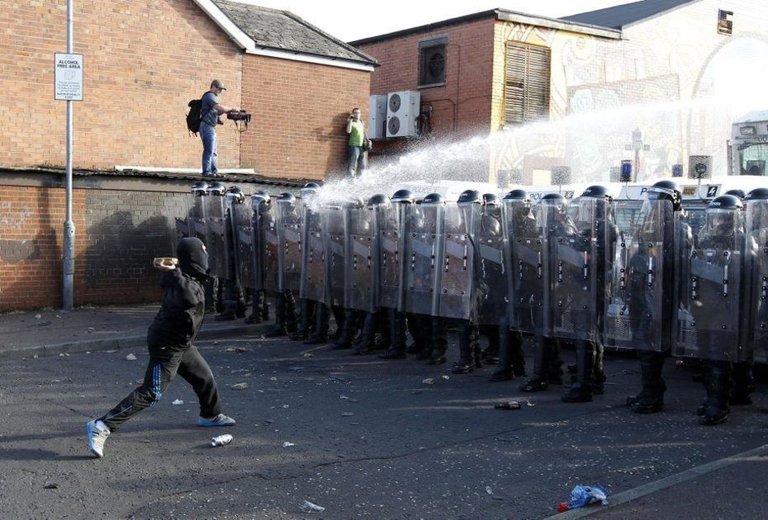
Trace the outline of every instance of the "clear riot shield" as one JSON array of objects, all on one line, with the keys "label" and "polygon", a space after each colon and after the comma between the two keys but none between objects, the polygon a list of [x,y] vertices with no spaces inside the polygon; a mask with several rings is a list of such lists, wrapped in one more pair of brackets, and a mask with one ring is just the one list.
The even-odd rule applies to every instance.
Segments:
[{"label": "clear riot shield", "polygon": [[[625,349],[655,351],[659,352],[667,350],[670,346],[672,321],[671,306],[675,296],[674,277],[674,236],[675,220],[671,202],[666,200],[647,200],[640,212],[625,211],[621,206],[625,204],[636,206],[634,201],[620,201],[616,203],[616,213],[633,215],[629,222],[623,222],[617,241],[612,269],[610,290],[606,309],[604,339],[605,345]],[[668,292],[665,305],[665,291]]]},{"label": "clear riot shield", "polygon": [[480,204],[465,204],[460,206],[454,203],[444,205],[442,216],[442,223],[438,225],[439,263],[438,275],[439,281],[438,298],[439,296],[438,315],[445,318],[468,319],[476,314],[476,305],[474,299],[474,278],[475,246],[471,233],[479,216]]},{"label": "clear riot shield", "polygon": [[323,236],[326,254],[326,279],[326,286],[325,303],[330,306],[345,307],[345,288],[347,284],[345,267],[347,259],[346,238],[348,234],[348,212],[340,205],[329,205],[321,207],[321,216]]},{"label": "clear riot shield", "polygon": [[744,257],[747,271],[745,286],[750,288],[748,295],[744,300],[742,314],[749,315],[749,322],[745,330],[749,331],[746,337],[747,350],[744,361],[752,359],[757,363],[768,364],[768,200],[748,200],[746,204],[745,213],[746,244]]},{"label": "clear riot shield", "polygon": [[[593,198],[580,198],[569,203],[569,215],[574,219],[575,227],[567,226],[559,228],[562,232],[549,235],[551,246],[551,261],[549,265],[552,270],[549,277],[552,320],[552,335],[559,338],[590,341],[597,341],[599,337],[597,314],[597,268],[600,261],[598,249],[598,223],[602,222],[601,229],[605,229],[605,215],[598,215],[597,200]],[[604,202],[600,207],[605,208]]]},{"label": "clear riot shield", "polygon": [[347,277],[345,307],[372,313],[375,309],[374,300],[374,243],[373,210],[366,207],[351,207],[346,209],[348,216],[349,225],[347,239],[348,252],[346,265]]},{"label": "clear riot shield", "polygon": [[442,216],[443,208],[442,204],[415,204],[407,206],[405,227],[409,230],[405,240],[404,292],[405,296],[403,311],[409,313],[437,316],[438,304],[436,285],[439,281],[437,277],[437,260],[439,252],[439,235],[438,223],[442,224]]},{"label": "clear riot shield", "polygon": [[277,200],[276,216],[277,248],[278,274],[278,290],[282,292],[286,290],[295,291],[300,290],[301,276],[301,220],[299,216],[297,204],[290,200]]},{"label": "clear riot shield", "polygon": [[321,213],[304,204],[302,214],[302,274],[300,288],[300,297],[306,299],[317,302],[325,302],[326,279],[325,252],[322,230]]},{"label": "clear riot shield", "polygon": [[176,235],[177,241],[183,238],[190,237],[189,227],[190,223],[188,217],[175,217],[175,225]]},{"label": "clear riot shield", "polygon": [[376,250],[373,259],[378,260],[377,271],[374,276],[378,283],[378,305],[387,308],[403,310],[405,301],[402,286],[404,274],[403,269],[405,265],[403,261],[404,241],[407,231],[404,227],[406,219],[408,204],[398,203],[397,204],[377,205],[374,210],[374,227],[377,238]]},{"label": "clear riot shield", "polygon": [[707,209],[707,224],[702,228],[696,241],[683,250],[683,259],[687,261],[688,276],[683,279],[680,297],[680,308],[689,311],[681,315],[675,351],[675,355],[722,361],[738,361],[741,356],[740,328],[742,291],[742,246],[744,242],[741,219],[738,210],[719,210]]},{"label": "clear riot shield", "polygon": [[255,285],[255,289],[261,291],[275,292],[277,288],[277,232],[271,202],[268,196],[253,194],[251,198],[252,213],[253,241],[255,253],[254,257]]},{"label": "clear riot shield", "polygon": [[480,324],[498,325],[507,316],[509,300],[508,286],[509,258],[508,245],[503,228],[502,206],[484,206],[479,217],[475,221],[474,231],[473,235],[476,248],[477,263],[475,269],[476,288],[479,292],[478,299],[478,319]]},{"label": "clear riot shield", "polygon": [[209,197],[203,192],[198,191],[195,195],[192,206],[187,219],[189,235],[187,236],[198,238],[208,247],[208,229],[206,217],[206,199]]},{"label": "clear riot shield", "polygon": [[544,268],[548,265],[546,238],[534,215],[534,209],[525,201],[513,199],[504,201],[505,213],[505,233],[508,237],[510,248],[511,271],[509,281],[509,292],[510,296],[509,317],[511,327],[522,332],[544,335],[546,328],[544,309],[548,306],[548,292],[544,288],[549,286],[547,279],[550,270]]},{"label": "clear riot shield", "polygon": [[227,249],[227,235],[226,222],[225,199],[224,195],[210,194],[203,198],[205,206],[205,210],[207,229],[207,241],[205,242],[208,252],[210,272],[211,276],[222,278],[228,278]]},{"label": "clear riot shield", "polygon": [[237,279],[241,286],[245,288],[253,289],[255,284],[254,275],[254,263],[255,251],[253,241],[253,233],[251,211],[251,207],[244,200],[240,201],[232,201],[229,212],[234,243],[235,263]]}]

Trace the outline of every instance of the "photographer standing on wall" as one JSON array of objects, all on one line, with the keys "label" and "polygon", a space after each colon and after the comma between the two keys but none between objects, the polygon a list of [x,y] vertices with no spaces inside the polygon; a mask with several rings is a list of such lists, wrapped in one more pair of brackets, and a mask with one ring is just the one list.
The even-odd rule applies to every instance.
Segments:
[{"label": "photographer standing on wall", "polygon": [[346,132],[349,134],[348,147],[348,167],[347,176],[350,178],[359,177],[366,168],[365,153],[371,147],[365,131],[364,123],[361,118],[361,112],[359,108],[354,108],[347,120]]},{"label": "photographer standing on wall", "polygon": [[202,167],[202,173],[203,177],[218,177],[217,158],[217,143],[215,126],[220,123],[219,116],[226,113],[239,112],[239,108],[231,107],[220,104],[218,97],[225,88],[220,80],[214,79],[211,84],[210,89],[203,96],[201,102],[201,114],[200,129],[199,133],[203,144]]}]

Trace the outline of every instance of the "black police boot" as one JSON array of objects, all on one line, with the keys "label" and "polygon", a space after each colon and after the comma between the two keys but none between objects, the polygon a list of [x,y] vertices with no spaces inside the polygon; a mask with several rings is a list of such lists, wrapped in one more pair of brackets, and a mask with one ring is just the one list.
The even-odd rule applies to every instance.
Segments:
[{"label": "black police boot", "polygon": [[291,339],[295,341],[302,341],[308,338],[311,327],[311,321],[314,317],[312,312],[313,302],[302,297],[299,302],[300,308],[298,326],[297,331],[291,335]]},{"label": "black police boot", "polygon": [[215,316],[214,319],[216,321],[231,321],[236,319],[236,312],[235,308],[231,307],[226,307],[222,313]]},{"label": "black police boot", "polygon": [[534,372],[532,377],[519,386],[521,392],[534,392],[543,391],[548,388],[549,382],[548,372],[551,363],[548,357],[549,352],[546,343],[546,339],[538,335],[535,340],[534,359]]},{"label": "black police boot", "polygon": [[465,374],[471,372],[473,369],[473,362],[474,346],[472,339],[471,325],[468,323],[463,323],[459,332],[458,338],[460,357],[458,361],[454,362],[451,371],[454,374]]},{"label": "black police boot", "polygon": [[645,351],[639,353],[641,368],[641,378],[642,390],[638,395],[627,397],[627,404],[634,413],[647,414],[660,412],[663,408],[663,399],[666,386],[662,377],[662,373],[664,357],[663,353]]},{"label": "black police boot", "polygon": [[289,334],[295,334],[298,330],[298,321],[296,313],[296,302],[292,292],[289,290],[285,290],[284,327]]},{"label": "black police boot", "polygon": [[332,349],[346,349],[351,347],[357,333],[358,326],[357,311],[353,309],[344,309],[344,318],[341,327],[341,333],[338,339],[333,344]]},{"label": "black police boot", "polygon": [[304,341],[304,344],[312,345],[315,344],[323,344],[328,342],[329,316],[329,311],[327,305],[320,303],[315,303],[315,320],[314,331],[308,339]]},{"label": "black police boot", "polygon": [[285,298],[283,293],[278,292],[275,297],[275,322],[271,328],[265,333],[265,337],[270,338],[285,336],[286,332],[284,325],[285,321]]},{"label": "black police boot", "polygon": [[592,401],[592,388],[594,361],[594,351],[592,343],[584,341],[578,341],[576,347],[576,353],[577,357],[576,366],[577,371],[576,376],[577,380],[566,393],[562,394],[562,401],[569,403],[576,403]]},{"label": "black police boot", "polygon": [[715,425],[723,423],[728,419],[729,413],[729,401],[731,386],[731,366],[730,362],[724,361],[709,361],[705,363],[705,381],[707,394],[707,398],[703,415],[699,420],[699,424],[704,425]]},{"label": "black police boot", "polygon": [[510,341],[509,345],[510,351],[510,356],[512,367],[514,377],[525,377],[526,375],[525,360],[522,346],[523,342],[523,335],[518,331],[512,331],[509,335]]},{"label": "black police boot", "polygon": [[499,346],[497,367],[489,379],[489,380],[494,382],[505,381],[513,379],[513,375],[511,355],[510,335],[507,327],[503,326],[498,329]]},{"label": "black police boot", "polygon": [[751,362],[741,362],[733,364],[732,373],[732,378],[733,384],[730,399],[730,405],[747,405],[752,404],[751,394],[755,389],[755,385]]},{"label": "black police boot", "polygon": [[563,372],[562,367],[563,363],[560,357],[560,345],[558,340],[554,338],[544,338],[548,366],[547,373],[548,383],[552,385],[562,385],[563,381]]},{"label": "black police boot", "polygon": [[363,320],[363,324],[360,335],[354,343],[354,354],[359,355],[364,355],[370,353],[375,349],[375,345],[377,324],[377,317],[375,313],[366,313],[366,314]]},{"label": "black police boot", "polygon": [[594,343],[595,349],[593,372],[593,394],[598,395],[604,394],[605,390],[605,386],[604,386],[606,379],[603,362],[604,348],[601,340]]},{"label": "black police boot", "polygon": [[431,331],[431,341],[430,341],[432,348],[429,356],[428,363],[432,365],[440,365],[447,362],[446,354],[447,348],[447,333],[445,321],[441,318],[437,317],[431,317],[430,321]]}]

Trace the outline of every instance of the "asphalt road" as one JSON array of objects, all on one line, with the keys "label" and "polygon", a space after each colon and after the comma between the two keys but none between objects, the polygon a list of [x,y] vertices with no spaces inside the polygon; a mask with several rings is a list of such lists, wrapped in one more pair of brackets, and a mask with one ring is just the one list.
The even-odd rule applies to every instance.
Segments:
[{"label": "asphalt road", "polygon": [[[450,375],[450,364],[435,368],[413,360],[388,361],[284,341],[244,338],[203,342],[198,345],[217,376],[226,412],[239,421],[233,428],[206,429],[195,426],[198,413],[195,396],[183,380],[173,381],[162,401],[137,417],[107,439],[104,459],[93,459],[87,448],[84,423],[111,408],[142,380],[147,355],[138,349],[0,362],[2,415],[0,430],[0,519],[78,518],[331,519],[521,519],[549,517],[577,484],[600,484],[608,490],[610,504],[566,513],[562,518],[589,513],[599,518],[760,518],[767,490],[768,397],[762,384],[752,406],[735,408],[728,423],[717,427],[700,427],[693,412],[703,397],[702,385],[691,380],[691,373],[667,363],[667,410],[651,416],[632,415],[623,405],[626,395],[637,390],[639,366],[632,357],[607,357],[607,393],[586,404],[562,404],[559,388],[536,394],[519,394],[518,382],[488,383],[491,366],[466,375]],[[512,399],[530,400],[518,411],[498,411],[493,404]],[[229,432],[235,439],[227,446],[211,448],[210,436]],[[305,514],[300,507],[306,500],[326,510]],[[138,360],[125,360],[130,351]]]}]

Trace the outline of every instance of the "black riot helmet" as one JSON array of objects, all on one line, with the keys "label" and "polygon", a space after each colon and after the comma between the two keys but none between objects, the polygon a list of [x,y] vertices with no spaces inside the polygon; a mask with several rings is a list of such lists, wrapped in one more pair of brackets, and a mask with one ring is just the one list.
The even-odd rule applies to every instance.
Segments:
[{"label": "black riot helmet", "polygon": [[363,200],[358,197],[354,197],[343,200],[341,203],[341,207],[346,208],[360,208],[364,206]]},{"label": "black riot helmet", "polygon": [[400,189],[393,193],[391,200],[394,203],[403,203],[414,204],[415,200],[413,193],[407,189]]},{"label": "black riot helmet", "polygon": [[743,200],[745,198],[746,194],[744,190],[736,188],[737,189],[732,189],[725,192],[724,195],[732,195],[738,197],[738,198]]},{"label": "black riot helmet", "polygon": [[768,200],[768,188],[759,187],[761,188],[756,188],[750,191],[744,198],[745,201],[760,200]]},{"label": "black riot helmet", "polygon": [[580,197],[596,198],[603,199],[612,200],[608,190],[605,186],[599,185],[593,185],[586,188]]},{"label": "black riot helmet", "polygon": [[743,208],[743,204],[741,200],[737,196],[728,194],[724,194],[713,199],[708,205],[707,210],[713,209],[732,210],[740,210]]},{"label": "black riot helmet", "polygon": [[499,199],[497,195],[493,193],[485,193],[482,197],[482,202],[484,206],[499,206]]},{"label": "black riot helmet", "polygon": [[469,189],[462,192],[459,196],[457,202],[459,205],[476,203],[479,204],[483,201],[479,191],[470,189]]},{"label": "black riot helmet", "polygon": [[300,193],[301,198],[307,198],[312,196],[316,194],[320,187],[317,183],[313,182],[308,182],[301,188]]},{"label": "black riot helmet", "polygon": [[648,200],[668,200],[672,202],[673,207],[673,211],[680,211],[682,208],[682,192],[679,186],[676,182],[669,180],[663,180],[655,183],[646,193]]},{"label": "black riot helmet", "polygon": [[233,204],[242,204],[245,200],[245,196],[243,192],[238,186],[232,186],[227,189],[226,197],[229,202]]},{"label": "black riot helmet", "polygon": [[514,210],[514,216],[516,219],[527,217],[531,214],[531,200],[527,191],[522,189],[515,189],[510,191],[504,196],[504,200],[517,201],[513,204]]},{"label": "black riot helmet", "polygon": [[212,195],[222,196],[227,192],[226,188],[223,183],[217,182],[208,185],[207,192]]},{"label": "black riot helmet", "polygon": [[566,204],[566,200],[564,196],[558,193],[548,193],[541,198],[541,203],[545,205],[558,206],[563,206]]},{"label": "black riot helmet", "polygon": [[707,218],[707,230],[710,235],[717,237],[732,236],[739,225],[739,214],[743,208],[743,203],[739,198],[733,195],[722,195],[715,198],[708,204],[706,212]]},{"label": "black riot helmet", "polygon": [[423,204],[443,204],[443,197],[438,193],[430,193],[423,198],[421,202]]},{"label": "black riot helmet", "polygon": [[194,184],[191,188],[191,192],[192,192],[194,196],[204,196],[208,194],[207,190],[208,186],[207,182],[203,181],[199,181]]},{"label": "black riot helmet", "polygon": [[292,193],[288,192],[282,192],[277,198],[278,201],[287,201],[291,204],[295,204],[296,200],[296,198]]},{"label": "black riot helmet", "polygon": [[530,197],[527,191],[523,189],[515,189],[508,192],[504,197],[505,200],[523,200],[530,203]]},{"label": "black riot helmet", "polygon": [[390,199],[384,194],[375,194],[370,197],[367,203],[367,207],[371,208],[382,205],[386,205],[390,203]]},{"label": "black riot helmet", "polygon": [[252,209],[257,211],[264,212],[269,211],[271,204],[271,199],[269,195],[265,191],[261,190],[256,190],[251,196],[251,205]]}]

